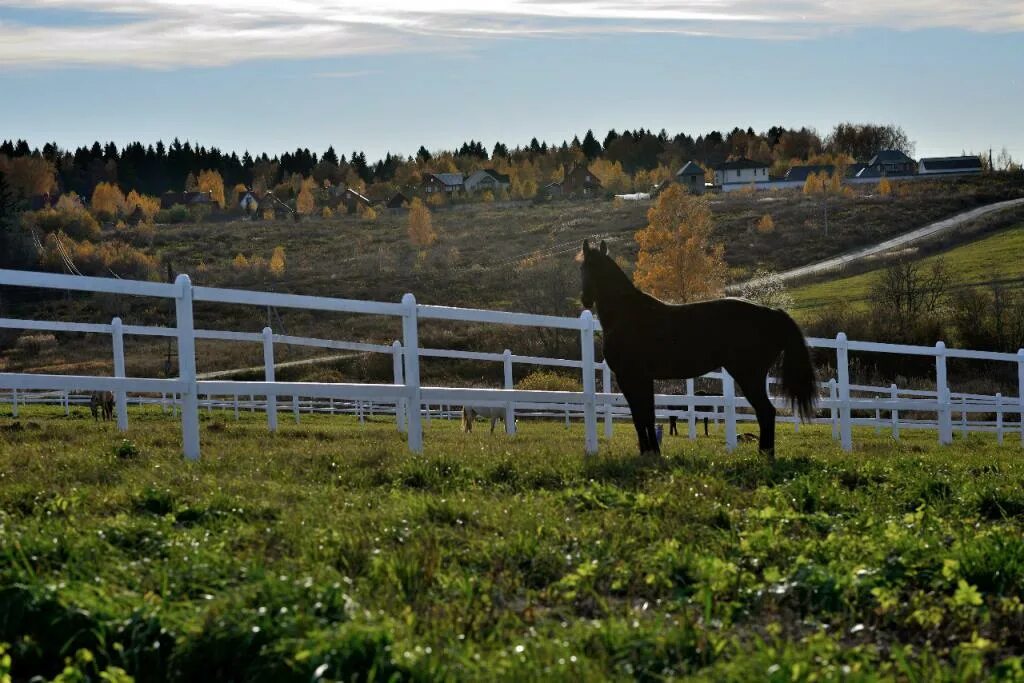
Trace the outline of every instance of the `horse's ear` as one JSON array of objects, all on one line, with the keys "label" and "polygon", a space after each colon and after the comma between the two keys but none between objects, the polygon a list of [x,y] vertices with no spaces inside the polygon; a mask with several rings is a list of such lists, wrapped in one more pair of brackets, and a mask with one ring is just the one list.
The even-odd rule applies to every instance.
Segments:
[{"label": "horse's ear", "polygon": [[607,255],[608,251],[606,241],[602,240],[599,245],[600,253],[603,255]]},{"label": "horse's ear", "polygon": [[582,250],[584,253],[588,252],[590,248],[589,245],[589,240],[584,238],[582,246]]}]

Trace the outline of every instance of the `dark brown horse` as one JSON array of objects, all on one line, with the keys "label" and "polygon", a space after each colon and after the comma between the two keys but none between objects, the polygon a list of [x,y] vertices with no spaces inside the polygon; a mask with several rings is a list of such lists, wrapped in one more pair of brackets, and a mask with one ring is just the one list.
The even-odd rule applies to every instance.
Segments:
[{"label": "dark brown horse", "polygon": [[809,352],[799,327],[787,313],[740,299],[727,298],[682,305],[668,305],[638,290],[608,254],[604,241],[594,250],[584,240],[582,256],[582,304],[589,309],[595,309],[603,329],[604,355],[630,408],[641,453],[661,453],[655,434],[654,380],[698,377],[721,366],[734,378],[757,415],[760,431],[759,444],[761,451],[774,458],[775,409],[766,391],[766,377],[770,368],[782,353],[782,391],[803,419],[813,418],[817,387]]}]

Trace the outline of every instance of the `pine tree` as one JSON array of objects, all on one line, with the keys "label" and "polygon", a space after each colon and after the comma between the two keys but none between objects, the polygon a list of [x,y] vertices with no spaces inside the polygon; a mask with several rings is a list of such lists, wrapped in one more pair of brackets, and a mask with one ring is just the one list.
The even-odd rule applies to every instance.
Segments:
[{"label": "pine tree", "polygon": [[601,144],[596,139],[593,134],[592,130],[588,130],[582,143],[581,148],[588,160],[593,160],[601,154],[602,150]]}]

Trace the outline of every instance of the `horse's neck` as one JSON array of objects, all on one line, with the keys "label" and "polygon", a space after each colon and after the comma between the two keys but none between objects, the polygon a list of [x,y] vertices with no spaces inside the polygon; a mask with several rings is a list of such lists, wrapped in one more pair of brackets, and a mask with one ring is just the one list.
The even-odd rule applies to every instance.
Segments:
[{"label": "horse's neck", "polygon": [[607,329],[617,327],[627,322],[631,314],[646,306],[648,300],[653,300],[630,283],[623,273],[620,282],[613,282],[603,293],[597,303],[597,311],[603,328]]}]

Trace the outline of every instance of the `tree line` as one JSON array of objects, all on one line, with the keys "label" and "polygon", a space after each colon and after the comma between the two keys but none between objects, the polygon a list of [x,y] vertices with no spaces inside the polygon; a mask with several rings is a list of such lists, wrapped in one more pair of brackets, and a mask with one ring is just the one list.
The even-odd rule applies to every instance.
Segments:
[{"label": "tree line", "polygon": [[762,132],[737,127],[728,132],[714,131],[704,134],[656,132],[642,128],[622,131],[610,130],[601,140],[591,131],[558,144],[533,139],[527,144],[510,148],[499,140],[489,150],[481,141],[471,140],[454,149],[432,151],[421,145],[414,157],[388,154],[372,163],[362,150],[340,155],[332,145],[320,155],[304,147],[277,155],[229,152],[176,138],[170,144],[131,142],[121,147],[112,141],[65,149],[52,142],[33,149],[26,140],[4,140],[0,145],[0,172],[5,173],[13,189],[24,197],[40,194],[73,192],[88,198],[99,183],[117,184],[123,192],[157,195],[185,189],[186,178],[215,170],[228,188],[240,184],[259,189],[271,189],[295,176],[312,177],[317,183],[364,188],[378,183],[406,186],[425,171],[468,173],[487,165],[508,169],[530,165],[541,170],[532,181],[538,183],[555,178],[565,165],[600,160],[629,177],[661,168],[673,169],[692,159],[707,167],[738,156],[771,163],[775,172],[783,172],[789,165],[839,155],[865,160],[879,149],[892,148],[913,153],[913,143],[901,127],[890,125],[841,123],[823,138],[813,128],[774,126]]}]

